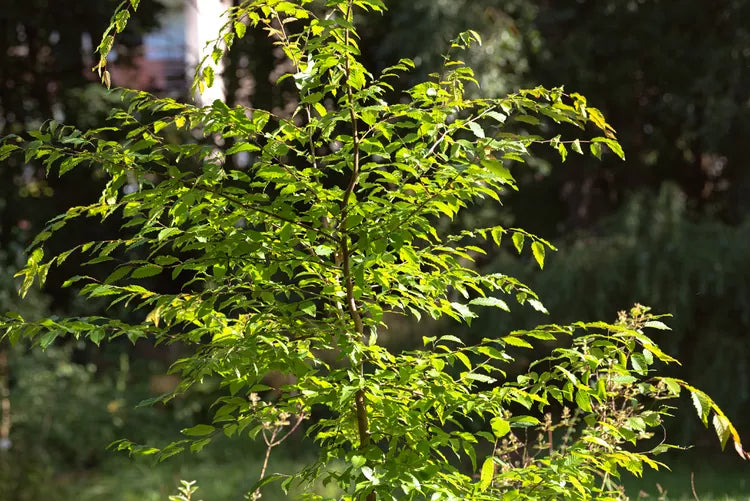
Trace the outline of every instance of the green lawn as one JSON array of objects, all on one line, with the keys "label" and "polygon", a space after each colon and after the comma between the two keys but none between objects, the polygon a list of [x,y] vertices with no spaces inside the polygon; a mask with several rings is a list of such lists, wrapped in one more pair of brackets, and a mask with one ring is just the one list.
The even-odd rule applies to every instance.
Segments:
[{"label": "green lawn", "polygon": [[[176,493],[180,479],[197,480],[199,486],[196,501],[243,501],[245,494],[257,480],[264,452],[260,445],[242,447],[236,442],[226,440],[198,455],[178,456],[158,465],[143,459],[132,460],[126,457],[114,455],[92,472],[57,477],[54,500],[67,501],[167,501],[168,495]],[[627,491],[631,500],[695,501],[691,487],[691,473],[693,473],[695,488],[699,501],[750,501],[750,465],[727,453],[717,456],[691,450],[676,456],[661,459],[672,466],[672,471],[645,471],[642,478],[626,478]],[[290,472],[300,468],[311,453],[302,449],[298,444],[290,443],[287,448],[274,451],[269,469],[273,471]],[[298,498],[294,495],[285,496],[276,483],[264,488],[263,501],[279,501]],[[335,492],[319,487],[318,492],[334,495]]]},{"label": "green lawn", "polygon": [[670,458],[663,458],[664,462],[671,465],[671,471],[646,471],[641,479],[627,479],[626,484],[631,499],[682,501],[694,501],[695,497],[692,492],[691,481],[692,476],[696,494],[700,501],[750,501],[750,464],[743,463],[735,456],[728,452],[723,455],[709,454],[694,449]]}]

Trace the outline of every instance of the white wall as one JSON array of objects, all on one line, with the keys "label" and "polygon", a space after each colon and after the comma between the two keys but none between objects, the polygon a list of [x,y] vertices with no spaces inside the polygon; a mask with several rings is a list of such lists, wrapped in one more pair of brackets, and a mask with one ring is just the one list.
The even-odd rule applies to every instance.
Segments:
[{"label": "white wall", "polygon": [[[206,43],[217,37],[220,28],[225,23],[225,19],[222,15],[231,4],[231,0],[185,0],[185,21],[186,61],[188,68],[188,80],[192,81],[193,73],[197,64],[207,53],[210,57],[211,49],[206,49]],[[221,65],[215,69],[216,78],[212,87],[206,89],[202,95],[196,95],[197,101],[201,104],[211,104],[215,99],[225,100],[225,91],[222,79],[220,77],[223,69]]]}]

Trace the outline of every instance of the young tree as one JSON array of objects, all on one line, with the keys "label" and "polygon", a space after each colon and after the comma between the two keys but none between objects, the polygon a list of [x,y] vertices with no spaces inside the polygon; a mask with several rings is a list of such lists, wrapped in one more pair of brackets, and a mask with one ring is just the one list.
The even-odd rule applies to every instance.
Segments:
[{"label": "young tree", "polygon": [[[217,434],[265,437],[268,453],[305,419],[315,416],[305,434],[320,447],[318,460],[292,475],[266,474],[268,454],[259,482],[248,495],[256,500],[266,482],[336,482],[344,499],[613,499],[624,496],[617,485],[621,469],[640,474],[643,464],[658,468],[652,456],[671,447],[662,443],[638,454],[626,447],[652,436],[669,408],[665,402],[688,390],[704,424],[711,417],[722,445],[731,438],[739,454],[745,458],[736,430],[708,396],[682,381],[654,376],[651,365],[674,362],[643,331],[667,326],[639,305],[613,323],[552,324],[510,333],[489,332],[479,344],[468,346],[454,335],[424,335],[424,348],[393,353],[377,342],[387,314],[451,319],[469,324],[483,307],[509,309],[508,299],[543,311],[542,302],[528,286],[503,273],[482,274],[473,264],[475,257],[506,240],[520,253],[528,249],[541,268],[552,244],[519,228],[494,227],[438,231],[438,224],[481,199],[498,201],[516,187],[508,163],[523,163],[533,145],[551,145],[564,159],[569,150],[601,156],[604,146],[622,158],[612,127],[578,94],[538,87],[495,99],[468,99],[463,86],[475,84],[474,75],[454,54],[481,41],[477,32],[462,33],[453,42],[442,73],[394,98],[390,83],[414,64],[406,58],[375,76],[359,63],[355,19],[363,12],[384,10],[382,0],[247,0],[229,10],[226,23],[195,75],[197,90],[214,84],[213,66],[247,29],[264,29],[289,60],[289,71],[279,79],[292,79],[299,93],[291,116],[216,103],[200,108],[134,91],[123,91],[126,107],[113,111],[110,125],[85,132],[50,121],[28,139],[9,136],[2,140],[0,159],[20,153],[63,175],[83,164],[102,169],[109,181],[99,201],[62,213],[33,241],[21,288],[22,294],[75,251],[91,257],[86,264],[110,263],[108,276],[80,275],[67,280],[89,298],[106,298],[133,311],[128,321],[113,317],[51,318],[32,323],[11,312],[4,319],[5,336],[14,342],[25,337],[45,347],[61,336],[86,337],[96,344],[119,336],[192,346],[192,353],[172,366],[182,379],[178,393],[207,377],[218,377],[228,393],[216,400],[212,422],[181,430],[186,438],[160,449],[123,440],[115,448],[164,459],[183,450],[200,451]],[[122,234],[114,240],[86,242],[46,259],[42,245],[61,227],[86,217],[123,217]],[[506,379],[503,366],[513,359],[509,351],[573,335],[570,347],[557,349],[516,380]],[[506,124],[513,120],[535,125],[542,119],[578,127],[586,139],[516,134]],[[98,70],[107,84],[106,55],[139,0],[122,4],[100,46]],[[162,135],[171,128],[199,131],[208,142],[170,145]],[[260,398],[264,378],[273,371],[288,377],[274,400]],[[149,278],[169,274],[175,285],[172,291],[158,290]],[[242,168],[230,168],[226,157],[243,154],[248,160]],[[106,138],[112,127],[128,133],[124,144]],[[537,443],[523,439],[538,434]]]}]

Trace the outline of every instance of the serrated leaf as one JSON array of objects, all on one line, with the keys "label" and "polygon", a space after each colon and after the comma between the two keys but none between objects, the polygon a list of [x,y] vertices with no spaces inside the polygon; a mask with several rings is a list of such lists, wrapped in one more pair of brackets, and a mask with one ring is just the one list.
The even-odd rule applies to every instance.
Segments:
[{"label": "serrated leaf", "polygon": [[448,342],[452,342],[456,343],[460,345],[464,345],[465,343],[459,338],[453,335],[444,335],[437,339],[436,343]]},{"label": "serrated leaf", "polygon": [[498,379],[479,373],[466,372],[461,375],[462,379],[466,380],[470,380],[477,381],[482,383],[491,384],[495,383]]},{"label": "serrated leaf", "polygon": [[20,149],[19,148],[19,147],[15,145],[11,144],[3,144],[0,148],[0,161],[7,159],[10,155],[12,151]]},{"label": "serrated leaf", "polygon": [[280,480],[288,477],[288,475],[278,473],[274,473],[265,476],[260,480],[256,482],[248,492],[253,493],[257,492],[266,485],[272,482]]},{"label": "serrated leaf", "polygon": [[533,348],[533,346],[527,341],[517,336],[505,336],[501,338],[503,342],[509,345],[518,347],[529,348]]},{"label": "serrated leaf", "polygon": [[510,310],[506,302],[498,298],[492,297],[482,297],[471,300],[469,304],[473,305],[491,307],[496,307],[509,312]]},{"label": "serrated leaf", "polygon": [[579,408],[585,412],[591,412],[592,410],[590,399],[590,395],[585,391],[580,390],[576,392],[575,398],[576,404]]},{"label": "serrated leaf", "polygon": [[671,328],[662,322],[653,320],[654,321],[648,321],[644,323],[644,327],[657,329],[662,330],[671,330]]},{"label": "serrated leaf", "polygon": [[353,455],[350,461],[351,465],[356,469],[360,468],[366,464],[366,460],[367,459],[362,456],[358,455]]},{"label": "serrated leaf", "polygon": [[509,422],[517,427],[530,427],[540,424],[540,420],[532,416],[526,415],[522,415],[520,416],[515,416],[510,418]]},{"label": "serrated leaf", "polygon": [[88,336],[90,340],[98,346],[99,346],[101,341],[103,340],[107,333],[101,328],[97,328],[89,332]]},{"label": "serrated leaf", "polygon": [[515,247],[518,253],[521,254],[521,253],[523,249],[525,239],[525,235],[521,233],[515,232],[512,236],[512,240]]},{"label": "serrated leaf", "polygon": [[[215,75],[213,67],[207,65],[203,70],[202,77],[203,75],[203,81],[200,83],[204,83],[205,86],[209,88],[213,86]],[[200,91],[203,92],[203,90]]]},{"label": "serrated leaf", "polygon": [[707,418],[710,411],[710,404],[706,396],[699,392],[691,390],[691,399],[698,415],[701,420],[704,424],[707,424]]},{"label": "serrated leaf", "polygon": [[178,228],[174,227],[168,227],[170,228],[165,228],[159,231],[157,238],[158,241],[161,241],[173,235],[178,234],[182,232],[183,231]]},{"label": "serrated leaf", "polygon": [[165,121],[161,120],[158,120],[153,123],[154,133],[157,134],[164,128],[169,124]]},{"label": "serrated leaf", "polygon": [[640,353],[632,353],[630,360],[633,368],[638,374],[645,375],[648,371],[648,363],[645,356]]},{"label": "serrated leaf", "polygon": [[722,451],[725,447],[726,443],[730,436],[730,424],[727,418],[719,414],[715,414],[713,418],[713,424],[721,445]]},{"label": "serrated leaf", "polygon": [[483,129],[478,123],[474,122],[468,122],[466,125],[472,132],[477,138],[486,138],[485,133]]},{"label": "serrated leaf", "polygon": [[490,486],[492,482],[494,475],[495,470],[494,461],[491,455],[490,457],[487,457],[483,463],[481,470],[479,487],[482,492],[486,491]]},{"label": "serrated leaf", "polygon": [[476,317],[477,315],[471,311],[468,306],[457,302],[450,302],[452,308],[463,318],[468,320]]},{"label": "serrated leaf", "polygon": [[162,267],[153,264],[149,264],[137,268],[134,270],[131,276],[133,279],[145,278],[157,275],[162,272]]},{"label": "serrated leaf", "polygon": [[299,306],[299,310],[305,313],[309,316],[311,317],[315,317],[317,313],[317,308],[315,303],[311,301],[306,302],[302,303]]},{"label": "serrated leaf", "polygon": [[325,117],[327,114],[327,110],[326,108],[323,104],[319,102],[315,102],[314,104],[313,102],[313,107],[321,117]]},{"label": "serrated leaf", "polygon": [[490,422],[494,436],[499,439],[503,437],[509,433],[511,428],[509,422],[499,417],[494,417]]},{"label": "serrated leaf", "polygon": [[473,367],[468,357],[462,352],[455,352],[454,354],[456,358],[458,358],[469,371],[471,371]]},{"label": "serrated leaf", "polygon": [[244,23],[238,21],[234,23],[234,29],[238,37],[239,38],[243,38],[245,35],[247,27]]},{"label": "serrated leaf", "polygon": [[379,479],[375,474],[373,470],[373,469],[368,466],[363,466],[360,471],[373,485],[377,485],[380,483]]},{"label": "serrated leaf", "polygon": [[39,338],[39,344],[43,350],[50,346],[59,335],[60,333],[57,331],[52,331],[46,333]]},{"label": "serrated leaf", "polygon": [[602,143],[607,145],[611,151],[613,151],[620,159],[625,160],[624,152],[620,144],[616,140],[608,138],[602,137],[597,137],[592,139],[592,144]]},{"label": "serrated leaf", "polygon": [[599,143],[595,143],[591,142],[589,146],[590,151],[593,156],[600,160],[601,160],[601,144]]},{"label": "serrated leaf", "polygon": [[111,284],[124,277],[131,271],[132,267],[130,266],[121,266],[113,271],[105,280],[105,284]]},{"label": "serrated leaf", "polygon": [[241,152],[253,152],[258,151],[261,149],[254,144],[246,142],[239,142],[226,151],[225,155],[230,155],[235,154]]},{"label": "serrated leaf", "polygon": [[541,313],[548,314],[550,313],[548,311],[541,301],[540,301],[536,299],[532,298],[527,300],[528,304],[535,310]]},{"label": "serrated leaf", "polygon": [[511,174],[510,170],[504,166],[503,162],[495,159],[485,159],[481,161],[481,165],[488,169],[495,177],[507,183],[512,183],[515,181]]},{"label": "serrated leaf", "polygon": [[571,148],[574,152],[579,154],[583,154],[583,151],[580,144],[580,140],[579,139],[575,139],[571,144]]},{"label": "serrated leaf", "polygon": [[532,252],[535,259],[540,267],[540,269],[544,269],[545,249],[545,245],[538,241],[534,241],[531,245]]},{"label": "serrated leaf", "polygon": [[204,436],[214,432],[215,428],[214,426],[203,424],[199,424],[192,427],[181,430],[181,433],[188,436]]}]

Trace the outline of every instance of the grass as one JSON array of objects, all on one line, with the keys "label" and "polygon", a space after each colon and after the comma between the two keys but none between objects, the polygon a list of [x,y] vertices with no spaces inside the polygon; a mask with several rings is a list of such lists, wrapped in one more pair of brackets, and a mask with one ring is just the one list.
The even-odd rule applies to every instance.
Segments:
[{"label": "grass", "polygon": [[[62,501],[167,501],[168,497],[177,493],[180,480],[196,480],[199,487],[195,500],[216,501],[241,501],[258,479],[264,452],[260,443],[241,445],[238,441],[220,440],[215,445],[198,455],[184,454],[157,465],[146,459],[133,459],[114,455],[91,471],[58,477],[51,499]],[[695,501],[691,478],[699,501],[750,501],[750,466],[728,453],[718,456],[692,449],[676,456],[659,458],[671,466],[673,470],[645,471],[642,478],[629,477],[625,479],[628,496],[634,501]],[[298,470],[312,458],[313,453],[298,443],[290,442],[273,452],[268,472],[290,473]],[[264,487],[262,501],[279,501],[298,498],[301,490],[285,495],[277,482]],[[337,493],[319,487],[317,493],[332,495]]]},{"label": "grass", "polygon": [[700,501],[746,501],[750,499],[750,466],[729,453],[718,455],[696,450],[689,450],[675,456],[661,459],[670,466],[671,470],[645,471],[642,478],[631,478],[626,480],[627,492],[632,500],[696,501],[696,497]]},{"label": "grass", "polygon": [[[176,494],[181,480],[196,480],[199,487],[195,499],[209,501],[242,501],[258,479],[265,451],[259,442],[241,448],[236,441],[220,440],[216,445],[197,455],[184,454],[176,456],[160,464],[155,464],[151,459],[115,456],[90,471],[58,478],[54,500],[65,501],[166,501],[170,495]],[[290,443],[285,450],[275,449],[270,459],[269,472],[291,473],[297,471],[312,458],[312,452],[301,449],[298,444]],[[299,491],[285,495],[281,489],[279,483],[275,482],[263,488],[263,501],[278,501],[298,498]],[[321,487],[315,490],[320,493],[332,494]]]}]

